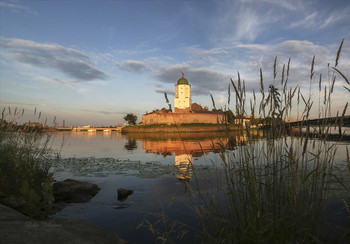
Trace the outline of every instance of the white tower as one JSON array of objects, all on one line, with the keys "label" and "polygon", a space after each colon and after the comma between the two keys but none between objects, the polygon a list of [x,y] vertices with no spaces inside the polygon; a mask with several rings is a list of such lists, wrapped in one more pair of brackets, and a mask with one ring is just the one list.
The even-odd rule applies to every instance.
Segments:
[{"label": "white tower", "polygon": [[188,81],[185,77],[184,79],[184,74],[182,71],[182,77],[180,78],[175,86],[175,97],[174,101],[175,113],[183,113],[190,112],[192,103],[191,98],[191,85],[189,85]]}]

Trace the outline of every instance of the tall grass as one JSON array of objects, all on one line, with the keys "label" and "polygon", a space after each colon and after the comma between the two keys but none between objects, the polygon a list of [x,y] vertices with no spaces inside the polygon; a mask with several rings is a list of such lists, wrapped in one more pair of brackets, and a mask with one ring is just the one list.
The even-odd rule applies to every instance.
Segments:
[{"label": "tall grass", "polygon": [[[299,87],[288,88],[288,83],[290,64],[289,59],[286,73],[284,64],[282,69],[280,90],[273,84],[277,84],[277,57],[275,58],[273,68],[273,80],[266,94],[262,71],[260,68],[260,84],[261,100],[258,106],[258,115],[263,118],[271,118],[268,126],[266,139],[257,143],[253,142],[248,130],[241,133],[247,133],[248,141],[247,146],[239,146],[234,153],[223,148],[220,157],[225,173],[225,178],[223,186],[215,187],[210,197],[204,199],[195,209],[202,224],[203,229],[201,233],[203,242],[208,243],[303,243],[327,241],[327,237],[323,236],[320,226],[328,220],[322,214],[330,197],[340,191],[344,194],[349,194],[350,176],[345,174],[343,181],[335,173],[335,155],[337,151],[337,143],[329,143],[326,139],[331,124],[325,120],[313,129],[318,135],[311,136],[311,127],[307,126],[305,134],[295,133],[293,129],[284,122],[290,118],[293,106],[303,103],[304,107],[301,119],[301,125],[305,124],[310,118],[310,113],[314,106],[311,97],[311,84],[313,84],[315,55],[312,60],[310,72],[310,89],[308,97],[302,94]],[[333,75],[324,90],[324,105],[323,114],[319,114],[319,118],[329,117],[331,113],[331,99],[334,89],[337,71],[349,85],[347,78],[337,67],[343,41],[337,53]],[[237,82],[231,81],[236,99],[235,104],[236,116],[240,117],[247,114],[246,107],[246,97],[245,83],[238,72]],[[350,230],[343,230],[333,241],[349,241]],[[250,111],[253,116],[256,109],[256,97],[253,91],[253,97],[250,101]],[[342,125],[348,104],[346,104],[339,119],[338,126]],[[350,203],[343,200],[345,208],[349,208]],[[319,84],[321,94],[322,80],[320,75]],[[317,136],[324,139],[316,141]]]},{"label": "tall grass", "polygon": [[[12,115],[10,107],[6,116],[3,110],[2,118],[0,121],[0,200],[4,203],[16,208],[27,215],[36,219],[45,219],[52,211],[52,205],[53,201],[52,188],[53,176],[50,172],[50,161],[49,157],[50,150],[48,146],[50,141],[50,136],[36,131],[40,126],[33,126],[30,124],[20,125],[16,122],[22,118],[24,111],[17,114],[17,107]],[[39,120],[42,114],[39,113]]]},{"label": "tall grass", "polygon": [[[287,65],[283,64],[279,79],[277,56],[274,60],[272,81],[265,82],[263,72],[260,68],[260,93],[259,97],[253,89],[252,99],[248,99],[244,81],[238,73],[236,82],[232,78],[228,91],[228,110],[232,105],[236,118],[241,118],[241,125],[246,114],[259,117],[264,124],[266,139],[255,141],[248,128],[239,127],[243,136],[247,137],[247,143],[243,145],[235,144],[236,151],[227,150],[226,145],[221,144],[220,162],[224,172],[224,178],[211,187],[212,192],[202,191],[197,183],[194,187],[199,193],[199,202],[193,202],[193,208],[197,215],[202,227],[199,234],[203,243],[299,243],[346,242],[350,239],[350,229],[342,229],[341,232],[329,237],[323,233],[324,227],[331,228],[327,225],[328,217],[324,212],[330,198],[335,195],[350,196],[350,155],[347,147],[347,161],[349,172],[335,164],[338,142],[327,142],[328,134],[332,125],[326,120],[320,120],[317,126],[306,125],[315,106],[310,93],[315,77],[315,56],[312,56],[309,80],[309,94],[303,94],[300,86],[290,87],[288,83],[289,79],[291,61],[289,58]],[[332,97],[335,87],[335,82],[338,74],[346,83],[345,89],[350,92],[347,86],[350,84],[346,76],[337,68],[343,43],[343,40],[336,55],[334,67],[330,68],[328,63],[329,81],[322,81],[322,74],[318,76],[318,86],[319,98],[318,107],[318,119],[330,117],[332,113],[331,109]],[[343,111],[338,112],[339,118],[336,123],[340,128],[343,124],[348,104],[344,104]],[[297,113],[301,124],[295,128],[287,123]],[[350,209],[350,202],[344,198],[342,202],[345,209]],[[203,180],[195,175],[195,166],[193,166],[194,177],[196,182]],[[306,128],[305,133],[301,133],[302,127]],[[211,95],[214,108],[216,103]],[[230,97],[235,97],[232,102]]]}]

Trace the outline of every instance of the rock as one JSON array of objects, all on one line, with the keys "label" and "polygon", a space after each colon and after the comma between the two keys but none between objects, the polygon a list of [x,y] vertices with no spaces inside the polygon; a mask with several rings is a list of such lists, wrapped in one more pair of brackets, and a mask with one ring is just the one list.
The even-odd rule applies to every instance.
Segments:
[{"label": "rock", "polygon": [[26,204],[26,202],[23,197],[19,196],[15,197],[16,196],[8,196],[0,199],[0,203],[1,203],[12,208],[16,210],[22,211]]},{"label": "rock", "polygon": [[119,201],[123,201],[127,199],[127,197],[133,193],[133,190],[130,190],[122,188],[118,188],[117,190],[118,194],[118,199]]},{"label": "rock", "polygon": [[71,179],[66,179],[66,180],[54,183],[53,186],[53,193],[55,200],[56,204],[58,202],[74,203],[87,202],[99,192],[100,188],[95,184],[75,180]]},{"label": "rock", "polygon": [[12,221],[25,220],[29,220],[31,219],[27,216],[7,206],[0,204],[0,222],[7,221]]}]

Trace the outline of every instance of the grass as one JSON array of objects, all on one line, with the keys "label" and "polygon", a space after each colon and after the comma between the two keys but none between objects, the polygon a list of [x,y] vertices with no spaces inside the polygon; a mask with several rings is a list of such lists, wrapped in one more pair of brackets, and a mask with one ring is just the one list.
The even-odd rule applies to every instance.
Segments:
[{"label": "grass", "polygon": [[[260,102],[253,90],[253,96],[249,101],[245,88],[245,83],[238,72],[238,78],[236,82],[231,79],[235,99],[232,104],[235,108],[235,114],[238,118],[247,115],[247,103],[250,107],[250,114],[269,119],[265,120],[266,138],[255,143],[249,131],[240,126],[241,134],[247,137],[248,142],[245,146],[236,145],[234,151],[225,150],[225,145],[221,144],[220,162],[213,162],[214,165],[221,164],[225,173],[225,177],[222,184],[213,185],[211,193],[203,191],[198,187],[200,179],[195,177],[196,184],[200,197],[199,203],[194,202],[194,209],[202,226],[202,230],[198,232],[203,243],[299,243],[348,242],[350,235],[350,228],[342,229],[337,233],[331,230],[325,234],[324,229],[330,217],[323,214],[331,196],[339,195],[342,200],[343,208],[348,210],[350,206],[349,199],[343,196],[350,196],[350,159],[347,147],[347,161],[349,173],[346,168],[339,169],[335,161],[338,143],[329,143],[326,139],[331,125],[325,121],[313,128],[320,134],[311,136],[310,127],[306,127],[306,133],[302,134],[286,125],[283,121],[287,121],[302,106],[301,121],[302,126],[310,117],[311,111],[315,106],[311,98],[311,89],[315,76],[314,67],[315,57],[313,57],[309,76],[310,90],[308,95],[303,95],[299,86],[291,88],[288,85],[290,66],[290,59],[287,65],[283,65],[280,80],[277,76],[277,56],[274,61],[273,72],[273,79],[267,91],[263,76],[262,68],[260,71]],[[343,42],[342,42],[337,53],[334,67],[328,67],[331,74],[329,81],[322,81],[322,75],[318,78],[319,92],[319,97],[324,94],[323,107],[319,111],[319,118],[326,118],[331,116],[331,99],[334,92],[337,73],[349,85],[348,79],[337,67]],[[349,104],[344,104],[344,110],[339,113],[340,127]],[[328,85],[322,89],[324,82]],[[230,104],[230,99],[228,99],[228,109]],[[320,98],[318,105],[322,106]],[[345,90],[350,91],[345,85]]]},{"label": "grass", "polygon": [[50,141],[50,135],[39,133],[30,125],[17,125],[18,115],[15,108],[14,114],[11,119],[10,108],[7,116],[3,116],[0,122],[0,195],[2,201],[6,203],[6,199],[17,199],[17,206],[18,210],[35,219],[46,219],[52,211],[53,196],[52,191],[53,176],[50,172],[50,161],[48,157],[50,151],[48,145]]},{"label": "grass", "polygon": [[[328,240],[323,234],[320,227],[328,221],[322,214],[330,197],[340,192],[344,195],[349,194],[349,174],[345,173],[345,180],[340,180],[340,176],[335,174],[335,155],[337,151],[337,143],[328,143],[326,139],[316,141],[316,136],[309,138],[310,130],[308,126],[305,135],[301,136],[297,134],[290,133],[290,129],[282,122],[289,119],[293,106],[303,100],[304,110],[302,114],[302,123],[310,118],[310,111],[314,108],[311,99],[311,86],[314,75],[314,63],[315,57],[313,57],[310,73],[310,91],[309,96],[305,98],[298,87],[288,89],[289,67],[289,60],[286,73],[284,64],[281,74],[281,92],[273,85],[269,86],[268,94],[264,93],[263,73],[260,69],[261,99],[259,106],[259,116],[271,118],[267,139],[258,143],[249,143],[243,147],[238,147],[234,154],[228,151],[222,150],[221,155],[221,162],[225,171],[225,184],[214,192],[215,198],[205,199],[196,209],[203,226],[202,236],[206,243],[293,243],[333,241],[346,241],[350,234],[350,229],[344,231],[332,240]],[[246,114],[245,106],[246,100],[245,85],[238,74],[238,83],[231,81],[236,97],[236,114],[242,115]],[[325,93],[323,114],[319,114],[319,118],[330,116],[331,100],[336,78],[334,72],[330,84]],[[274,63],[274,84],[277,84],[277,56]],[[254,113],[256,101],[254,92],[254,101],[250,100],[251,112]],[[327,134],[327,130],[331,125],[324,122],[323,126],[325,130],[319,134]],[[336,59],[335,66],[337,66],[342,45],[341,43]],[[346,104],[339,121],[343,120],[348,104]],[[343,199],[344,207],[348,208],[350,203]],[[250,138],[248,130],[248,142]]]}]

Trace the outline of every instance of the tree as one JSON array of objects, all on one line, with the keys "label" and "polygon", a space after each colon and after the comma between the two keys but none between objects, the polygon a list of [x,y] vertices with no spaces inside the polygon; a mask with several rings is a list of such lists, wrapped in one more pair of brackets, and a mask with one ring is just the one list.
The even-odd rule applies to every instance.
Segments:
[{"label": "tree", "polygon": [[132,113],[128,114],[123,118],[123,119],[128,122],[129,125],[135,125],[137,120],[137,116]]},{"label": "tree", "polygon": [[229,124],[234,124],[235,117],[232,111],[233,110],[228,109],[230,110],[224,111],[224,115],[226,116],[227,122]]}]

